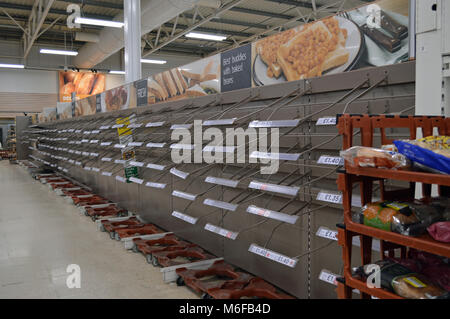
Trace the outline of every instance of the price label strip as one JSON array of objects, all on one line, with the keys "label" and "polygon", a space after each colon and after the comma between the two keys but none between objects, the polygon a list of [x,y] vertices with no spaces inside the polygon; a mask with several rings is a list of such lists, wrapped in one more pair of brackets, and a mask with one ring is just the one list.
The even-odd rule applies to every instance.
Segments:
[{"label": "price label strip", "polygon": [[164,189],[166,186],[166,184],[158,183],[151,182],[147,182],[145,186],[158,189]]},{"label": "price label strip", "polygon": [[275,184],[270,184],[257,181],[253,181],[249,184],[248,188],[255,189],[264,191],[277,193],[291,196],[295,196],[297,195],[299,191],[299,187],[284,186]]},{"label": "price label strip", "polygon": [[212,120],[205,121],[201,124],[204,126],[218,126],[229,125],[233,125],[235,122],[237,118],[234,118],[230,119]]},{"label": "price label strip", "polygon": [[225,186],[233,188],[236,188],[239,183],[239,181],[232,180],[208,176],[207,178],[206,176],[205,182],[218,185]]},{"label": "price label strip", "polygon": [[336,117],[326,117],[322,118],[319,118],[317,122],[316,121],[316,126],[327,126],[336,125]]},{"label": "price label strip", "polygon": [[164,122],[150,122],[148,123],[144,126],[148,128],[153,127],[160,127],[164,125],[166,123]]},{"label": "price label strip", "polygon": [[205,199],[203,203],[205,205],[223,209],[226,210],[234,212],[237,209],[238,205],[233,204],[221,201],[211,199],[207,198],[209,199]]},{"label": "price label strip", "polygon": [[336,157],[332,156],[322,155],[317,162],[319,164],[328,165],[343,166],[344,164],[344,159],[340,157]]},{"label": "price label strip", "polygon": [[226,153],[234,153],[236,148],[237,147],[231,146],[216,146],[208,145],[204,147],[202,151],[205,152]]},{"label": "price label strip", "polygon": [[275,160],[292,161],[296,161],[299,159],[300,155],[301,154],[278,153],[271,153],[255,151],[251,153],[250,158],[261,159]]},{"label": "price label strip", "polygon": [[250,122],[249,127],[256,128],[280,128],[295,127],[299,125],[300,120],[278,120],[276,121],[254,121]]},{"label": "price label strip", "polygon": [[291,268],[295,267],[298,261],[298,259],[293,259],[284,255],[278,253],[262,247],[255,244],[251,244],[248,250],[250,252],[260,256],[282,264]]},{"label": "price label strip", "polygon": [[325,269],[323,269],[320,274],[319,276],[319,280],[326,282],[333,285],[337,286],[337,278],[341,276],[339,276]]},{"label": "price label strip", "polygon": [[142,167],[146,164],[145,163],[141,162],[132,161],[131,160],[130,165],[138,167]]},{"label": "price label strip", "polygon": [[182,213],[177,211],[173,211],[172,216],[182,220],[188,223],[192,224],[196,224],[198,218],[193,217]]},{"label": "price label strip", "polygon": [[321,226],[316,233],[317,236],[320,237],[336,241],[338,240],[337,236],[339,231],[331,230],[323,226]]},{"label": "price label strip", "polygon": [[258,207],[253,205],[251,205],[247,208],[247,212],[251,214],[257,215],[276,220],[284,222],[291,224],[295,224],[299,217],[286,214]]},{"label": "price label strip", "polygon": [[147,168],[156,170],[161,171],[165,169],[165,166],[156,164],[149,164],[148,163]]},{"label": "price label strip", "polygon": [[186,179],[189,175],[190,174],[179,170],[175,168],[172,168],[170,171],[171,174],[176,176],[182,179]]},{"label": "price label strip", "polygon": [[184,199],[191,201],[195,201],[197,195],[192,194],[176,190],[175,189],[172,193],[172,197],[173,196]]},{"label": "price label strip", "polygon": [[342,194],[331,193],[327,191],[320,191],[317,196],[316,200],[320,201],[327,202],[335,204],[342,204],[343,200],[342,199]]},{"label": "price label strip", "polygon": [[116,176],[115,179],[120,182],[125,183],[126,182],[126,178],[125,178],[121,176]]},{"label": "price label strip", "polygon": [[207,223],[204,228],[206,230],[212,232],[229,239],[234,240],[237,238],[238,234],[239,233],[235,232],[216,226],[209,223]]},{"label": "price label strip", "polygon": [[141,185],[144,181],[145,180],[137,178],[133,177],[130,177],[129,180],[134,183]]}]

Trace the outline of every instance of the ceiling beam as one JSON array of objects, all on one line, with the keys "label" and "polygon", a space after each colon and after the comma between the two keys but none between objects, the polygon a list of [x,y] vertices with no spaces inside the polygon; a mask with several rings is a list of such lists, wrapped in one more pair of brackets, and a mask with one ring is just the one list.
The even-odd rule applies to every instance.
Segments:
[{"label": "ceiling beam", "polygon": [[[11,9],[28,11],[32,11],[33,6],[18,4],[13,3],[3,2],[0,1],[0,8]],[[113,16],[96,14],[84,14],[85,17],[94,18],[100,19],[111,20],[114,18]],[[49,10],[49,14],[68,15],[68,13],[64,10],[53,8]]]},{"label": "ceiling beam", "polygon": [[143,57],[145,57],[159,50],[168,44],[173,42],[188,33],[198,28],[204,24],[210,21],[215,17],[242,3],[245,0],[235,0],[230,2],[224,6],[215,11],[207,17],[198,22],[173,36],[169,37],[166,41],[151,49],[146,52],[144,52]]},{"label": "ceiling beam", "polygon": [[73,3],[94,6],[111,9],[116,9],[123,10],[123,4],[121,3],[104,2],[100,1],[88,0],[56,0],[60,2]]},{"label": "ceiling beam", "polygon": [[311,9],[313,8],[312,3],[304,1],[286,0],[265,0],[265,1],[277,3],[282,4],[299,7],[307,8]]},{"label": "ceiling beam", "polygon": [[26,59],[35,41],[40,33],[43,24],[49,11],[55,0],[36,0],[31,12],[26,31],[23,36],[24,42],[24,54],[23,58]]},{"label": "ceiling beam", "polygon": [[238,7],[234,7],[229,10],[229,11],[242,13],[255,15],[264,16],[272,18],[276,18],[280,19],[289,20],[293,18],[293,16],[282,14],[270,12],[244,8]]},{"label": "ceiling beam", "polygon": [[[226,30],[220,29],[222,30],[212,28],[202,27],[197,27],[196,30],[201,32],[212,33],[229,35],[233,36],[246,37],[253,35],[253,33],[249,33],[236,31]],[[190,26],[182,24],[180,24],[176,25],[177,29],[184,29],[182,30],[189,28]],[[165,23],[164,26],[169,28],[173,28],[174,24],[172,23]]]}]

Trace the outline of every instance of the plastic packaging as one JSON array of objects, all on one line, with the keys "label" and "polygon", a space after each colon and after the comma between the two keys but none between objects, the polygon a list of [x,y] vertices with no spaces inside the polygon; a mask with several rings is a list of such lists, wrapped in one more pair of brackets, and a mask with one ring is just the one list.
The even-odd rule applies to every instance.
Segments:
[{"label": "plastic packaging", "polygon": [[340,156],[344,158],[349,164],[353,166],[366,167],[379,168],[394,169],[404,169],[409,167],[409,162],[405,156],[396,152],[380,149],[375,148],[358,146],[353,147],[348,149],[340,152]]},{"label": "plastic packaging", "polygon": [[394,141],[394,143],[400,153],[404,155],[410,160],[418,164],[417,166],[435,173],[450,174],[450,136],[430,136],[428,137],[417,140]]},{"label": "plastic packaging", "polygon": [[438,222],[433,224],[427,228],[429,234],[437,241],[448,243],[450,243],[450,221],[446,221],[444,222]]},{"label": "plastic packaging", "polygon": [[365,205],[360,211],[353,212],[352,219],[355,222],[383,230],[396,232],[408,236],[421,236],[431,224],[442,220],[442,215],[438,209],[430,205],[411,203],[404,203],[398,202],[386,201],[384,202],[378,202]]},{"label": "plastic packaging", "polygon": [[[417,273],[402,265],[389,260],[384,260],[374,263],[380,267],[380,283],[381,287],[389,290],[404,298],[411,299],[450,299],[450,294],[434,283],[424,275]],[[376,272],[366,264],[365,266],[359,267],[357,271],[364,279]]]}]

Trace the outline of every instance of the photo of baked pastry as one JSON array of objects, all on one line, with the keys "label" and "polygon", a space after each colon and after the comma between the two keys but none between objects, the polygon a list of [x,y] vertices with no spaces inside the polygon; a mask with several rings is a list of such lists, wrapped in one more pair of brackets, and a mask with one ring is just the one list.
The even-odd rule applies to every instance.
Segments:
[{"label": "photo of baked pastry", "polygon": [[148,103],[151,104],[164,101],[172,101],[186,98],[197,97],[220,93],[220,59],[218,55],[186,65],[180,68],[176,68],[154,75],[148,79]]},{"label": "photo of baked pastry", "polygon": [[259,85],[267,85],[319,76],[326,74],[338,73],[346,71],[354,64],[355,60],[359,57],[362,45],[362,35],[356,24],[349,20],[339,16],[334,16],[301,26],[258,41],[254,44],[254,84]]},{"label": "photo of baked pastry", "polygon": [[76,102],[75,111],[75,117],[79,116],[96,114],[96,96],[94,95],[83,99],[79,100]]},{"label": "photo of baked pastry", "polygon": [[70,102],[72,93],[76,94],[77,98],[83,98],[88,96],[97,94],[101,93],[105,91],[106,85],[106,78],[104,74],[100,74],[89,72],[82,72],[68,71],[66,72],[59,72],[59,86],[60,102]]},{"label": "photo of baked pastry", "polygon": [[[130,85],[125,85],[127,86],[123,86],[109,90],[103,93],[104,97],[102,95],[102,112],[106,112],[125,109],[129,108],[130,92]],[[95,103],[94,105],[94,111],[95,109]]]},{"label": "photo of baked pastry", "polygon": [[57,110],[58,118],[62,120],[63,119],[67,119],[72,118],[72,103],[70,102],[58,102],[57,105]]}]

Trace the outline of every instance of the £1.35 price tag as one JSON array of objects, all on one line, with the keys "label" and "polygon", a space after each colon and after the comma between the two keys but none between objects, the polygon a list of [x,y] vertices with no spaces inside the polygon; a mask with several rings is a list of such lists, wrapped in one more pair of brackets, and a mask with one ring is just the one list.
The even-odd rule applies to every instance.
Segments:
[{"label": "\u00a31.35 price tag", "polygon": [[342,204],[342,196],[341,194],[329,193],[325,191],[320,191],[317,196],[316,200],[321,201],[327,202],[335,204]]}]

